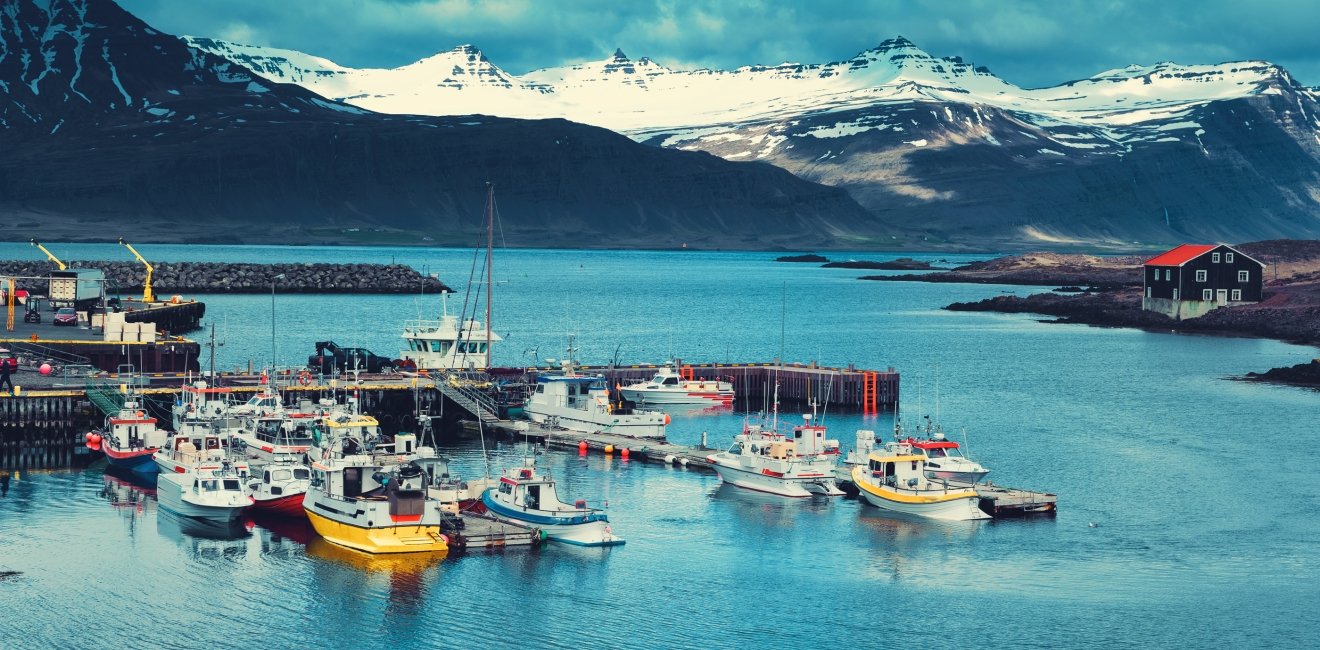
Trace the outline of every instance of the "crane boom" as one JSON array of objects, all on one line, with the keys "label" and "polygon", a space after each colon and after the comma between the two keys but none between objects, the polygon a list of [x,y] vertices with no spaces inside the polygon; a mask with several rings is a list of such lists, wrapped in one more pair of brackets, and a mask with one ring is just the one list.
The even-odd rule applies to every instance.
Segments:
[{"label": "crane boom", "polygon": [[153,266],[138,253],[131,244],[127,243],[123,238],[119,238],[118,243],[124,246],[134,255],[137,260],[143,264],[146,270],[146,274],[143,287],[143,303],[149,303],[154,302],[154,295],[152,289],[152,275],[154,270]]},{"label": "crane boom", "polygon": [[66,265],[54,255],[45,247],[40,243],[34,239],[30,239],[30,243],[41,250],[49,259],[57,265],[60,270],[66,270]]}]

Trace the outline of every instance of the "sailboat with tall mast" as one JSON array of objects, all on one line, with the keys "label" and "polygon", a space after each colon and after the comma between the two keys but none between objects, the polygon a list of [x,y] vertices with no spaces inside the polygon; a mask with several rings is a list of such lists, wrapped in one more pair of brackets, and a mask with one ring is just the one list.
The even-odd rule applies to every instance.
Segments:
[{"label": "sailboat with tall mast", "polygon": [[[486,204],[484,212],[487,242],[484,268],[482,272],[486,299],[484,322],[475,319],[477,306],[473,305],[473,317],[468,316],[468,300],[465,296],[463,312],[458,317],[448,314],[447,294],[442,294],[442,312],[439,320],[413,320],[405,323],[402,336],[408,348],[400,352],[400,359],[414,365],[416,370],[483,370],[490,367],[492,346],[503,339],[491,330],[494,214],[494,186],[488,182]],[[481,291],[475,256],[471,276]],[[474,282],[470,280],[466,296],[470,296]]]}]

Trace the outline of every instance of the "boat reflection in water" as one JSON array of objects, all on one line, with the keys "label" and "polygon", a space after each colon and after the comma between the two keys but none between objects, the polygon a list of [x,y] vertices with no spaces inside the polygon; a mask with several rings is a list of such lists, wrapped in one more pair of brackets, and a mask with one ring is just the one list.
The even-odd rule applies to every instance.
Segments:
[{"label": "boat reflection in water", "polygon": [[[941,520],[907,514],[875,509],[862,503],[857,519],[859,543],[870,551],[859,578],[865,578],[927,583],[936,580],[942,581],[952,577],[946,572],[940,572],[938,577],[932,575],[931,566],[951,567],[957,561],[954,556],[965,555],[965,550],[984,525],[979,520]],[[952,549],[961,549],[953,553],[945,552]]]},{"label": "boat reflection in water", "polygon": [[247,548],[246,538],[251,537],[250,520],[242,517],[231,521],[223,521],[193,518],[179,515],[164,508],[157,510],[157,526],[159,534],[176,542],[194,558],[206,558],[235,557],[245,555]]},{"label": "boat reflection in water", "polygon": [[252,530],[260,537],[262,554],[275,554],[302,553],[315,534],[310,522],[305,518],[292,518],[254,511],[250,516],[250,520],[256,527]]},{"label": "boat reflection in water", "polygon": [[342,593],[357,591],[369,591],[360,595],[364,597],[385,596],[390,608],[404,614],[416,614],[425,601],[427,586],[439,580],[440,566],[447,555],[447,551],[407,553],[371,554],[335,544],[318,535],[312,535],[306,546],[306,556],[352,570],[333,573],[321,572],[320,583],[327,589],[335,589]]},{"label": "boat reflection in water", "polygon": [[157,511],[156,492],[153,481],[149,481],[130,471],[115,468],[107,465],[103,478],[103,487],[99,494],[118,512],[120,517],[127,522],[131,536],[136,530],[137,524],[145,513]]},{"label": "boat reflection in water", "polygon": [[789,529],[798,525],[798,519],[802,517],[810,517],[827,510],[831,507],[831,500],[825,497],[800,500],[790,500],[772,494],[743,489],[728,483],[721,483],[711,494],[711,499],[730,503],[732,512],[739,517],[760,526]]}]

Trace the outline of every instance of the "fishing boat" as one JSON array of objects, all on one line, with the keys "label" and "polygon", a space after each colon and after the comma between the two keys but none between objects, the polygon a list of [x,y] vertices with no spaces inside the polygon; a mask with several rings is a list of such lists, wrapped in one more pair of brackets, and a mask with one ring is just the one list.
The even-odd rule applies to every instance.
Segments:
[{"label": "fishing boat", "polygon": [[232,392],[231,388],[211,387],[204,381],[197,381],[184,385],[172,408],[172,423],[175,431],[179,430],[188,421],[208,420],[224,416],[231,406],[230,399]]},{"label": "fishing boat", "polygon": [[151,456],[161,472],[182,474],[200,466],[226,462],[230,463],[234,469],[245,477],[249,469],[248,463],[237,454],[232,453],[231,440],[233,419],[219,418],[214,420],[186,422],[183,428],[165,441]]},{"label": "fishing boat", "polygon": [[442,515],[440,503],[427,495],[427,477],[418,465],[395,453],[394,445],[382,445],[378,424],[374,418],[356,413],[338,413],[320,421],[313,434],[316,445],[311,452],[311,481],[302,506],[317,533],[332,543],[370,553],[444,552],[448,550],[448,539],[441,531]]},{"label": "fishing boat", "polygon": [[244,426],[231,434],[231,445],[252,460],[259,463],[299,463],[313,444],[311,429],[314,413],[281,412],[248,419]]},{"label": "fishing boat", "polygon": [[311,474],[309,467],[301,463],[272,463],[258,467],[247,487],[254,511],[281,516],[302,518],[306,516],[303,507],[304,497],[309,487]]},{"label": "fishing boat", "polygon": [[840,455],[838,441],[827,439],[825,426],[812,423],[813,414],[804,414],[804,424],[793,427],[791,433],[780,432],[775,425],[745,422],[742,433],[736,436],[728,450],[706,457],[723,482],[743,488],[789,497],[805,497],[813,495],[841,496],[845,493],[837,486],[834,471]]},{"label": "fishing boat", "polygon": [[101,450],[105,455],[109,464],[113,467],[142,475],[155,475],[159,470],[152,456],[167,442],[170,432],[157,428],[157,418],[147,416],[139,402],[130,400],[125,402],[116,415],[107,417],[105,427],[98,432],[87,433],[86,439],[88,447]]},{"label": "fishing boat", "polygon": [[198,465],[183,473],[161,473],[158,479],[157,492],[159,505],[184,517],[223,522],[236,520],[253,502],[242,488],[242,477],[229,462],[218,462]]},{"label": "fishing boat", "polygon": [[626,540],[613,534],[606,512],[600,509],[588,507],[585,501],[579,500],[572,505],[561,501],[557,493],[555,481],[547,475],[538,472],[533,455],[525,459],[522,467],[506,469],[502,474],[498,486],[486,490],[482,498],[488,512],[496,516],[540,528],[548,539],[581,546],[606,546],[623,544]]},{"label": "fishing boat", "polygon": [[732,381],[717,379],[701,379],[695,378],[690,367],[684,367],[681,371],[676,369],[676,363],[661,368],[651,380],[620,387],[619,392],[623,398],[641,405],[702,404],[731,405],[735,396]]},{"label": "fishing boat", "polygon": [[853,468],[852,479],[862,498],[867,502],[882,509],[929,518],[949,520],[970,520],[991,518],[979,508],[980,497],[974,489],[966,485],[952,485],[948,482],[931,480],[926,474],[927,456],[914,452],[912,446],[904,441],[869,454],[867,465]]},{"label": "fishing boat", "polygon": [[569,336],[568,356],[562,363],[562,371],[557,374],[537,375],[535,387],[524,408],[526,415],[535,422],[586,433],[603,432],[639,438],[663,439],[671,417],[665,413],[631,408],[611,402],[608,386],[603,376],[578,374],[575,369],[573,337]]}]

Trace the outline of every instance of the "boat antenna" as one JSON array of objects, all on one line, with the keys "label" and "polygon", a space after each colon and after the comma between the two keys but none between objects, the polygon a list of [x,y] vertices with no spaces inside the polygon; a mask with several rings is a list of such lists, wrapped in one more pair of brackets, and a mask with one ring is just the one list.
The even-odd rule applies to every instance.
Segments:
[{"label": "boat antenna", "polygon": [[485,437],[484,434],[484,423],[481,417],[478,414],[478,428],[481,445],[484,470],[483,478],[488,479],[490,478],[490,468],[489,455],[487,450]]}]

